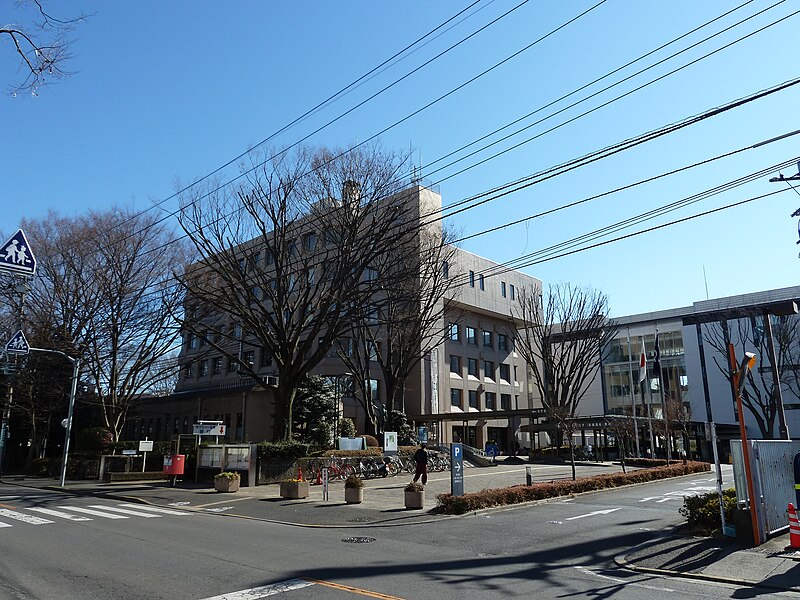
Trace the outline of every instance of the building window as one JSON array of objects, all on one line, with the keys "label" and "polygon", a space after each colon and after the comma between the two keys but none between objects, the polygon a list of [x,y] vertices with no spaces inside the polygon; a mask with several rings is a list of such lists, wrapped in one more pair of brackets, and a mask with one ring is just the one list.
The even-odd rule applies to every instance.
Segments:
[{"label": "building window", "polygon": [[510,286],[510,299],[513,300],[515,299],[515,287],[512,283]]},{"label": "building window", "polygon": [[477,378],[478,376],[478,363],[477,359],[473,358],[468,358],[468,374]]},{"label": "building window", "polygon": [[491,361],[484,361],[483,365],[484,369],[484,377],[493,380],[495,379],[494,367],[494,363]]},{"label": "building window", "polygon": [[373,267],[367,267],[364,271],[364,280],[369,282],[376,281],[379,277],[379,271]]},{"label": "building window", "polygon": [[471,288],[475,288],[475,272],[471,270],[469,272],[469,284]]},{"label": "building window", "polygon": [[449,391],[451,391],[451,405],[456,406],[460,408],[462,407],[462,390],[453,388]]},{"label": "building window", "polygon": [[473,344],[473,345],[477,344],[476,337],[476,329],[473,327],[465,326],[466,342],[469,344]]},{"label": "building window", "polygon": [[444,261],[443,264],[443,274],[444,278],[449,278],[449,265],[448,261]]},{"label": "building window", "polygon": [[479,288],[482,292],[483,291],[485,290],[484,283],[484,278],[483,274],[479,274]]},{"label": "building window", "polygon": [[489,410],[493,410],[497,407],[495,406],[496,400],[496,394],[493,392],[486,392],[484,400],[485,402],[485,408]]},{"label": "building window", "polygon": [[208,361],[206,360],[201,360],[203,361],[199,361],[198,372],[198,376],[200,377],[204,377],[208,375]]},{"label": "building window", "polygon": [[493,347],[492,338],[492,332],[486,331],[482,331],[482,338],[483,346],[486,347],[491,348]]},{"label": "building window", "polygon": [[450,372],[457,375],[461,376],[461,357],[454,355],[450,355]]},{"label": "building window", "polygon": [[313,233],[306,233],[303,238],[303,248],[306,252],[310,252],[315,250],[317,242],[317,236]]},{"label": "building window", "polygon": [[471,390],[468,392],[469,396],[469,406],[473,408],[478,408],[478,394],[476,390]]},{"label": "building window", "polygon": [[504,299],[507,295],[507,293],[506,282],[501,282],[501,295]]},{"label": "building window", "polygon": [[270,352],[263,346],[260,351],[260,367],[266,367],[272,365],[272,357]]},{"label": "building window", "polygon": [[514,378],[513,382],[515,383],[518,381],[517,368],[518,368],[517,365],[514,365],[513,370],[514,374]]},{"label": "building window", "polygon": [[507,382],[510,382],[510,365],[501,363],[499,366],[500,375],[500,379]]},{"label": "building window", "polygon": [[236,372],[237,368],[237,361],[234,360],[229,358],[228,361],[227,365],[227,369],[228,373],[231,373]]},{"label": "building window", "polygon": [[247,366],[248,368],[253,369],[254,365],[254,351],[248,351],[243,354],[243,364]]},{"label": "building window", "polygon": [[450,340],[453,341],[458,341],[460,340],[459,333],[459,327],[457,323],[450,323]]},{"label": "building window", "polygon": [[222,357],[216,357],[212,359],[212,374],[216,375],[221,374],[222,370]]},{"label": "building window", "polygon": [[184,379],[186,379],[190,378],[192,374],[193,366],[191,362],[189,362],[184,365],[183,370],[183,375]]},{"label": "building window", "polygon": [[188,339],[188,345],[189,349],[195,349],[197,346],[197,337],[194,333],[190,333]]},{"label": "building window", "polygon": [[501,394],[500,401],[500,406],[501,410],[509,410],[510,408],[511,395],[509,394]]},{"label": "building window", "polygon": [[507,351],[508,349],[508,339],[507,335],[498,333],[498,350],[503,351]]}]

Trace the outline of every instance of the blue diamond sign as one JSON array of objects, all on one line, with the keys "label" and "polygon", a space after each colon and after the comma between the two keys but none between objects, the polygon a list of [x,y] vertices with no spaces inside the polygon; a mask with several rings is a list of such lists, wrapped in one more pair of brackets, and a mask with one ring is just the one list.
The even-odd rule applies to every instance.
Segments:
[{"label": "blue diamond sign", "polygon": [[37,262],[31,250],[24,232],[20,229],[8,240],[0,247],[0,271],[11,272],[15,274],[28,275],[34,275],[37,267]]},{"label": "blue diamond sign", "polygon": [[16,354],[25,355],[29,354],[30,348],[27,340],[22,330],[20,330],[5,344],[5,352],[8,354]]}]

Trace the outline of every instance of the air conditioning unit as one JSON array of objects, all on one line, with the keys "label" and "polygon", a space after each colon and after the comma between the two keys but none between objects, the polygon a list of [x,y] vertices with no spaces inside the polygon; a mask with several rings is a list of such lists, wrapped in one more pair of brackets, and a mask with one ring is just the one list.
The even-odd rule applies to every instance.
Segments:
[{"label": "air conditioning unit", "polygon": [[266,384],[269,386],[277,387],[278,385],[278,377],[276,376],[267,376],[266,380]]}]

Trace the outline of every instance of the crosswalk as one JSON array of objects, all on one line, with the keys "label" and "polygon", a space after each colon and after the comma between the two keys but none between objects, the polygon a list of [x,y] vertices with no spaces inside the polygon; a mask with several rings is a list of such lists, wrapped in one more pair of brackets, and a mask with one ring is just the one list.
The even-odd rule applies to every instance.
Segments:
[{"label": "crosswalk", "polygon": [[51,507],[19,507],[6,504],[0,504],[0,528],[8,528],[18,525],[47,525],[62,522],[82,522],[91,521],[96,519],[121,520],[133,518],[154,519],[169,516],[186,516],[194,513],[165,508],[129,503],[108,503],[106,504],[91,504],[86,506],[70,505],[62,505]]}]

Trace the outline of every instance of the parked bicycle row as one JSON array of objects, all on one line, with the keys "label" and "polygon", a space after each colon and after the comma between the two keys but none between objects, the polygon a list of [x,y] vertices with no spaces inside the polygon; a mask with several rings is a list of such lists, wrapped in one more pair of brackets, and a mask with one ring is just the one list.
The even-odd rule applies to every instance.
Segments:
[{"label": "parked bicycle row", "polygon": [[[327,467],[329,480],[344,480],[352,474],[362,478],[369,479],[380,477],[396,476],[402,472],[415,473],[415,463],[410,457],[394,456],[385,457],[364,457],[352,458],[332,457],[310,461],[308,465],[310,478],[312,483],[321,479],[321,470]],[[447,455],[437,454],[430,454],[428,458],[428,472],[450,471],[450,460]]]}]

